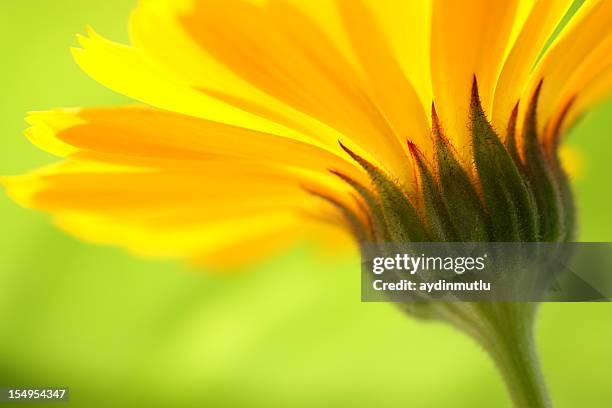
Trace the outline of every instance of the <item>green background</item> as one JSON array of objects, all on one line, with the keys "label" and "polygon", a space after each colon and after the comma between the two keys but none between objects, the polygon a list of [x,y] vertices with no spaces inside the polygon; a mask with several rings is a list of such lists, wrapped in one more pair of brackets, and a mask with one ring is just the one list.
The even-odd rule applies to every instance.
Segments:
[{"label": "green background", "polygon": [[[51,227],[47,216],[20,208],[0,193],[0,386],[70,386],[72,406],[150,406],[375,407],[503,407],[509,405],[501,380],[485,355],[470,339],[444,325],[407,319],[390,304],[364,304],[359,301],[358,264],[350,259],[332,265],[313,256],[308,248],[298,248],[231,278],[219,278],[170,262],[156,262],[133,258],[119,249],[86,245]],[[77,44],[74,35],[90,24],[109,38],[126,40],[126,21],[133,2],[124,0],[88,1],[1,0],[0,5],[0,174],[16,174],[53,160],[22,137],[25,112],[60,107],[122,104],[128,101],[88,79],[72,62],[68,48]],[[553,398],[558,407],[612,407],[612,305],[602,304],[543,304],[537,331],[540,353]],[[612,185],[610,171],[612,103],[606,103],[589,114],[571,134],[570,140],[585,156],[584,174],[575,184],[581,220],[582,241],[612,241]]]}]

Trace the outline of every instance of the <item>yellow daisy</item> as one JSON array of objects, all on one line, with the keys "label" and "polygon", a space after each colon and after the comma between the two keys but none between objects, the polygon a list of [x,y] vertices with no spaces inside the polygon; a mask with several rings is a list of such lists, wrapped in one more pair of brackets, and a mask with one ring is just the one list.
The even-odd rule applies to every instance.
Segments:
[{"label": "yellow daisy", "polygon": [[[310,239],[336,246],[352,238],[361,241],[569,241],[576,231],[571,191],[557,156],[559,141],[579,116],[612,91],[612,0],[587,0],[575,11],[570,0],[328,0],[142,0],[130,18],[130,46],[108,41],[90,29],[73,53],[78,65],[99,83],[145,104],[140,106],[87,109],[61,109],[29,114],[27,136],[37,146],[64,159],[58,163],[20,176],[2,178],[9,194],[22,205],[51,213],[58,225],[83,239],[124,246],[141,254],[182,258],[205,263],[236,263],[261,257],[299,240]],[[499,364],[517,406],[549,406],[530,344],[534,305],[443,305],[427,304],[428,313],[450,321],[475,336]],[[409,305],[416,315],[421,305]]]},{"label": "yellow daisy", "polygon": [[[436,140],[443,140],[482,199],[474,157],[470,102],[478,98],[487,121],[504,141],[510,125],[521,135],[530,99],[543,79],[537,118],[538,143],[553,157],[555,142],[576,117],[610,90],[612,71],[611,1],[586,1],[542,56],[542,50],[571,4],[569,0],[425,1],[339,0],[335,1],[143,0],[132,14],[129,26],[131,46],[112,42],[89,30],[73,53],[79,66],[101,84],[146,104],[142,107],[67,109],[30,113],[26,136],[40,148],[64,158],[58,164],[4,180],[10,194],[19,204],[51,213],[62,228],[89,241],[120,244],[139,253],[209,261],[256,257],[302,238],[326,239],[329,244],[356,230],[372,239],[375,214],[366,201],[369,193],[378,201],[381,191],[372,186],[366,167],[371,165],[399,188],[420,218],[426,217],[417,162],[407,140],[436,178],[442,173],[435,163]],[[492,209],[472,201],[470,205],[486,213]],[[441,195],[452,194],[441,182]],[[432,122],[432,103],[439,119]],[[477,96],[470,91],[477,80]]]}]

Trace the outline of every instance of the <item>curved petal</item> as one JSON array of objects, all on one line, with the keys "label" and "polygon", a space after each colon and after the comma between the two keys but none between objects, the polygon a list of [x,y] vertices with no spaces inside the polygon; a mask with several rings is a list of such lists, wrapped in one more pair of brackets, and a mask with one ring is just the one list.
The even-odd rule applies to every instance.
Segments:
[{"label": "curved petal", "polygon": [[365,70],[377,104],[395,134],[400,147],[408,154],[406,140],[414,140],[421,146],[424,152],[428,153],[432,152],[429,134],[429,123],[422,103],[415,89],[406,76],[382,29],[383,25],[376,21],[371,11],[362,0],[337,0],[344,25],[356,54]]},{"label": "curved petal", "polygon": [[330,167],[340,170],[362,181],[367,181],[363,172],[350,162],[322,148],[293,139],[172,113],[140,107],[58,110],[30,114],[29,121],[34,125],[25,134],[44,150],[63,155],[76,155],[82,152],[88,153],[87,158],[94,159],[97,153],[103,162],[105,155],[114,155],[120,164],[131,165],[143,164],[133,158],[160,159],[156,162],[148,161],[150,167],[175,167],[189,162],[196,170],[204,161],[225,158],[231,158],[293,168],[327,174]]},{"label": "curved petal", "polygon": [[223,271],[232,268],[259,261],[273,254],[290,247],[305,237],[316,237],[316,241],[321,244],[317,249],[323,254],[330,256],[332,260],[337,259],[338,251],[345,253],[349,252],[349,248],[354,248],[354,242],[345,229],[332,225],[322,225],[309,223],[297,220],[293,223],[288,223],[285,228],[281,228],[253,237],[246,237],[236,240],[232,243],[215,249],[199,253],[189,259],[197,266],[215,267]]},{"label": "curved petal", "polygon": [[517,39],[513,44],[501,71],[495,90],[493,110],[493,124],[499,129],[505,129],[513,108],[520,98],[535,62],[546,42],[568,9],[572,2],[571,0],[553,0],[549,1],[536,1],[519,31]]},{"label": "curved petal", "polygon": [[[610,28],[612,24],[612,2],[604,0],[586,2],[579,10],[543,57],[531,78],[531,84],[527,89],[526,97],[532,94],[540,80],[544,80],[539,102],[539,126],[542,134],[547,123],[563,106],[567,99],[573,96],[571,91],[576,90],[567,88],[585,84],[604,68],[610,56]],[[576,81],[572,80],[577,73]]]},{"label": "curved petal", "polygon": [[[197,258],[220,251],[246,240],[258,240],[278,232],[296,228],[308,221],[296,219],[295,214],[275,212],[250,216],[241,216],[225,219],[220,219],[194,224],[166,227],[143,221],[127,222],[104,218],[91,217],[71,214],[55,216],[55,223],[69,233],[90,242],[108,245],[121,245],[136,254],[151,257],[178,258]],[[240,251],[233,254],[233,262],[237,262],[241,257]],[[287,245],[296,241],[288,240]],[[292,236],[292,238],[308,238]]]},{"label": "curved petal", "polygon": [[[360,152],[369,152],[376,162],[398,177],[410,180],[413,175],[403,156],[396,154],[399,146],[392,144],[393,133],[362,87],[356,74],[347,68],[340,75],[334,74],[335,66],[344,64],[342,54],[337,53],[335,59],[329,61],[317,54],[319,48],[300,47],[287,33],[286,19],[273,5],[264,7],[241,0],[197,0],[179,3],[172,17],[178,21],[157,18],[161,13],[153,6],[162,7],[168,2],[146,1],[132,19],[132,36],[137,46],[129,47],[111,42],[91,32],[89,38],[80,37],[83,49],[73,51],[77,62],[90,76],[114,90],[157,107],[198,117],[321,144],[338,152],[336,141],[350,139]],[[173,61],[173,54],[159,47],[169,48],[168,39],[160,40],[155,21],[161,21],[161,27],[169,28],[170,39],[179,41],[177,50],[184,50],[186,55]],[[302,25],[310,29],[301,33],[303,44],[309,44],[308,37],[316,32],[316,24]],[[197,53],[201,54],[194,58],[190,68],[177,68],[178,63]],[[297,14],[302,22],[309,21],[305,15]]]},{"label": "curved petal", "polygon": [[241,78],[200,47],[185,29],[180,20],[181,16],[189,13],[193,6],[193,0],[180,1],[166,0],[143,0],[131,15],[129,27],[131,41],[137,49],[148,57],[149,61],[160,69],[175,77],[189,87],[204,95],[289,128],[306,139],[313,138],[337,149],[336,140],[341,136],[336,130],[324,125],[307,115],[274,98]]},{"label": "curved petal", "polygon": [[89,37],[79,36],[82,49],[73,49],[73,55],[78,65],[91,77],[109,88],[132,98],[163,109],[261,131],[281,134],[301,140],[310,139],[301,133],[237,108],[190,87],[179,79],[162,70],[147,57],[141,50],[109,41],[89,29]]},{"label": "curved petal", "polygon": [[[285,234],[284,244],[290,245],[292,238],[308,238],[305,226],[312,221],[307,214],[329,212],[332,205],[305,191],[304,186],[324,192],[355,212],[360,210],[349,194],[350,187],[328,172],[329,168],[338,169],[363,182],[368,180],[364,172],[351,163],[325,149],[297,140],[187,116],[143,107],[76,109],[33,113],[28,117],[32,126],[26,133],[37,146],[68,158],[64,161],[22,176],[6,177],[1,180],[11,197],[22,205],[51,213],[62,228],[87,240],[123,245],[133,251],[150,255],[204,258],[241,242],[246,243]],[[280,243],[263,243],[244,254],[264,253]],[[337,223],[344,224],[340,214],[333,213]]]},{"label": "curved petal", "polygon": [[554,123],[557,125],[561,125],[561,130],[560,134],[564,134],[588,108],[612,96],[612,65],[610,65],[598,75],[590,81],[590,83],[583,89],[581,91],[573,102],[565,118],[561,117],[564,123]]},{"label": "curved petal", "polygon": [[568,104],[572,103],[574,99],[587,89],[589,85],[607,70],[612,69],[612,33],[606,39],[594,47],[589,55],[581,64],[577,65],[574,71],[561,88],[557,90],[557,95],[553,103],[552,114],[547,120],[544,137],[552,137],[554,129],[558,128],[558,122],[563,119],[564,109]]},{"label": "curved petal", "polygon": [[517,0],[502,0],[498,1],[480,0],[459,1],[451,0],[435,0],[433,6],[431,63],[434,97],[438,114],[445,127],[447,136],[454,141],[456,146],[465,150],[458,150],[467,162],[469,155],[469,133],[467,124],[470,89],[474,75],[477,77],[481,99],[486,113],[490,115],[494,89],[513,24],[517,5]]},{"label": "curved petal", "polygon": [[328,204],[302,190],[293,177],[264,167],[228,168],[227,163],[212,162],[200,172],[175,170],[132,170],[89,162],[70,160],[23,176],[2,178],[2,182],[13,199],[23,205],[52,213],[60,227],[83,239],[106,244],[117,244],[139,253],[153,256],[176,257],[200,257],[207,253],[212,253],[242,240],[254,239],[290,229],[303,232],[298,236],[289,233],[286,238],[308,239],[304,225],[313,222],[303,214],[325,212]]},{"label": "curved petal", "polygon": [[[413,173],[402,156],[397,154],[397,147],[392,130],[357,83],[346,81],[354,76],[350,69],[341,77],[334,74],[334,64],[347,65],[338,54],[336,59],[327,61],[319,56],[316,49],[296,46],[295,39],[286,35],[286,21],[284,26],[269,9],[243,0],[198,0],[193,3],[193,8],[180,18],[181,24],[203,51],[212,55],[235,74],[269,95],[337,130],[361,148],[366,150],[397,177],[410,178]],[[305,40],[312,31],[307,28],[315,25],[301,25],[308,30],[300,34]],[[301,22],[307,21],[307,17],[301,16]]]},{"label": "curved petal", "polygon": [[433,98],[432,93],[430,58],[431,19],[432,7],[432,0],[424,0],[399,1],[393,0],[363,0],[380,30],[384,41],[388,43],[392,56],[396,61],[418,95],[429,120],[429,112]]}]

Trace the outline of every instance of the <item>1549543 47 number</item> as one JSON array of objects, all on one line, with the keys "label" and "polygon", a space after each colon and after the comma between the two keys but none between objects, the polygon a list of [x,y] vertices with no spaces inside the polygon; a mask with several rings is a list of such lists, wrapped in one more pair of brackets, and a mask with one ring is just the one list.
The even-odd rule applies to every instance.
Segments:
[{"label": "1549543 47 number", "polygon": [[16,388],[5,388],[3,395],[5,400],[67,400],[67,388],[22,388],[24,389]]}]

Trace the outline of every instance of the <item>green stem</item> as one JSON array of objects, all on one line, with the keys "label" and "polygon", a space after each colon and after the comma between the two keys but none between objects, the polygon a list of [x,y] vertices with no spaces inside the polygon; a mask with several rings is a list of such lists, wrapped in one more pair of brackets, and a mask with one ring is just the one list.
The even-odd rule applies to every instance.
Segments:
[{"label": "green stem", "polygon": [[436,311],[448,321],[473,337],[485,348],[496,364],[506,385],[515,408],[552,408],[535,349],[533,335],[533,325],[537,304],[531,303],[456,303],[454,304],[436,305]]},{"label": "green stem", "polygon": [[552,406],[540,367],[534,343],[532,318],[533,314],[519,304],[498,304],[494,306],[496,318],[491,324],[489,333],[483,340],[485,347],[495,362],[504,380],[515,407],[520,408],[551,408]]}]

